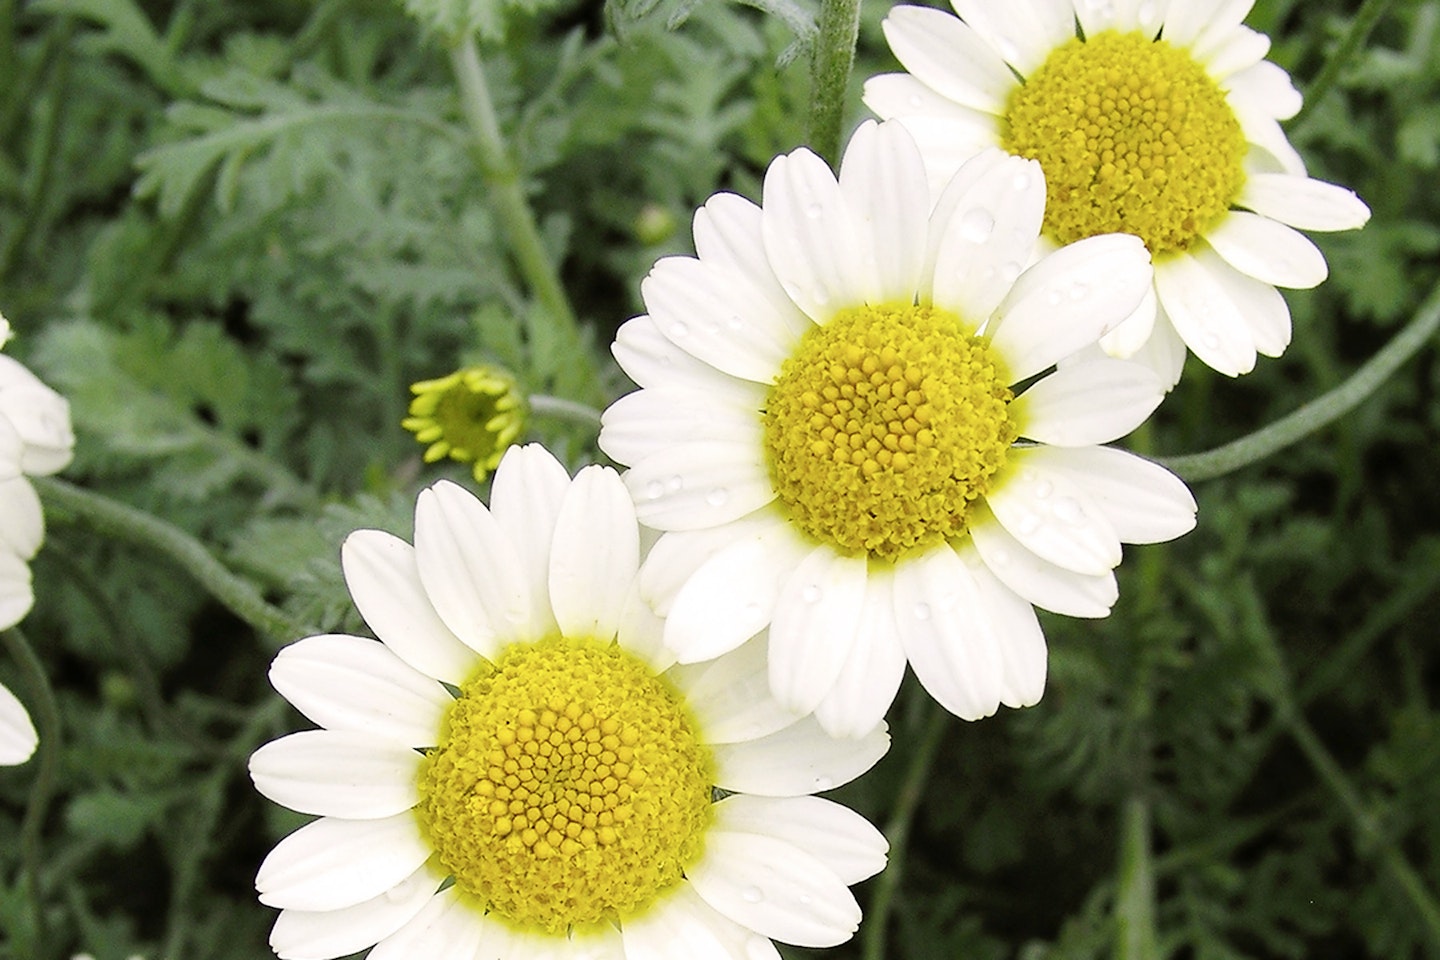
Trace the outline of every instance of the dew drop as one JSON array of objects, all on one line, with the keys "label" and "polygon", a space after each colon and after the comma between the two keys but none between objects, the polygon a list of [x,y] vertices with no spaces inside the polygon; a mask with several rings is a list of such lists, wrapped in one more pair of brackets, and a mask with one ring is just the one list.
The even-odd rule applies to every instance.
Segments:
[{"label": "dew drop", "polygon": [[676,322],[669,325],[668,332],[672,338],[683,338],[689,334],[689,328],[684,322]]},{"label": "dew drop", "polygon": [[732,314],[728,319],[727,324],[730,330],[737,331],[744,329],[747,325],[744,318],[737,314]]},{"label": "dew drop", "polygon": [[924,103],[922,97],[913,94],[908,100],[909,106],[913,109],[919,109],[923,107]]},{"label": "dew drop", "polygon": [[832,789],[835,785],[833,779],[827,776],[817,776],[814,782],[816,792],[822,792]]},{"label": "dew drop", "polygon": [[684,486],[684,481],[682,476],[678,475],[672,475],[667,482],[667,487],[670,492],[679,492]]},{"label": "dew drop", "polygon": [[815,603],[819,601],[822,595],[822,590],[817,584],[809,584],[803,588],[801,595],[804,601],[808,603]]},{"label": "dew drop", "polygon": [[1047,302],[1050,307],[1057,307],[1063,302],[1063,295],[1058,291],[1052,289],[1047,296]]},{"label": "dew drop", "polygon": [[1041,524],[1040,518],[1033,514],[1027,514],[1018,521],[1018,530],[1022,535],[1026,535],[1034,533],[1038,530]]},{"label": "dew drop", "polygon": [[1206,347],[1213,349],[1219,348],[1222,339],[1215,332],[1207,332],[1202,335],[1202,341]]},{"label": "dew drop", "polygon": [[1035,484],[1033,491],[1034,495],[1037,499],[1045,499],[1049,497],[1053,491],[1053,484],[1047,480],[1041,480]]},{"label": "dew drop", "polygon": [[989,564],[997,568],[1004,568],[1009,566],[1012,560],[1012,556],[1008,550],[1003,548],[993,549],[986,555]]},{"label": "dew drop", "polygon": [[744,900],[749,903],[754,904],[760,903],[764,898],[764,893],[758,886],[746,886],[742,891],[741,895]]},{"label": "dew drop", "polygon": [[819,219],[822,215],[824,211],[821,205],[817,203],[813,203],[805,206],[805,215],[811,219]]},{"label": "dew drop", "polygon": [[646,498],[650,500],[654,500],[660,498],[663,494],[665,489],[663,484],[657,480],[653,480],[646,484],[644,491]]},{"label": "dew drop", "polygon": [[1084,513],[1080,505],[1074,498],[1065,497],[1058,500],[1054,505],[1053,510],[1056,518],[1068,523],[1077,524],[1083,521]]},{"label": "dew drop", "polygon": [[1069,297],[1073,302],[1077,302],[1085,298],[1089,295],[1090,289],[1089,284],[1082,282],[1077,282],[1072,284],[1069,290]]},{"label": "dew drop", "polygon": [[1022,266],[1017,262],[1011,261],[1002,265],[1000,269],[1001,278],[1008,283],[1014,283],[1022,271]]},{"label": "dew drop", "polygon": [[1012,186],[1017,191],[1024,191],[1030,189],[1032,181],[1031,177],[1029,173],[1022,172],[1016,174],[1012,180]]},{"label": "dew drop", "polygon": [[995,223],[994,219],[990,212],[982,208],[973,208],[962,215],[960,220],[959,229],[962,237],[974,243],[981,243],[989,239],[994,229]]},{"label": "dew drop", "polygon": [[811,904],[814,898],[809,894],[801,893],[798,898],[798,902],[803,906]]},{"label": "dew drop", "polygon": [[914,605],[912,612],[913,617],[917,620],[924,621],[929,619],[931,615],[931,609],[929,604],[921,602]]},{"label": "dew drop", "polygon": [[722,487],[718,487],[711,490],[706,496],[706,503],[712,507],[718,508],[724,506],[729,498],[729,493],[727,489]]}]

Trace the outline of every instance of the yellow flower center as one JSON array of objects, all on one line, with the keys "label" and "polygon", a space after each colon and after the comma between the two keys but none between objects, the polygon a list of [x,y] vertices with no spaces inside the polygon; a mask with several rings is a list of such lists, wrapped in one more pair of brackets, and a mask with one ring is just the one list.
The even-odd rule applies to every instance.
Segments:
[{"label": "yellow flower center", "polygon": [[462,893],[491,915],[516,927],[553,934],[629,916],[645,909],[699,858],[711,816],[713,764],[679,695],[644,663],[612,642],[558,637],[513,645],[464,684],[444,723],[439,742],[422,763],[417,814],[439,860]]},{"label": "yellow flower center", "polygon": [[439,379],[417,382],[410,387],[415,396],[401,425],[415,434],[418,441],[428,445],[423,459],[429,464],[448,456],[459,462],[474,464],[473,472],[477,481],[482,481],[498,464],[505,451],[518,437],[524,427],[525,404],[514,380],[501,369],[480,365],[466,368]]},{"label": "yellow flower center", "polygon": [[1184,250],[1227,212],[1243,188],[1246,141],[1238,121],[1219,86],[1185,50],[1140,34],[1105,31],[1083,40],[1076,38],[1057,48],[1011,95],[1003,119],[1002,146],[1009,152],[1039,161],[1047,180],[1046,232],[1061,245],[1101,233],[1122,232],[1140,236],[1154,255]]},{"label": "yellow flower center", "polygon": [[885,561],[964,533],[969,506],[983,494],[1017,434],[1006,412],[1012,394],[999,361],[985,340],[973,335],[957,316],[931,306],[865,306],[843,311],[824,325],[808,329],[769,391],[764,417],[764,440],[771,480],[788,518],[810,538]]}]

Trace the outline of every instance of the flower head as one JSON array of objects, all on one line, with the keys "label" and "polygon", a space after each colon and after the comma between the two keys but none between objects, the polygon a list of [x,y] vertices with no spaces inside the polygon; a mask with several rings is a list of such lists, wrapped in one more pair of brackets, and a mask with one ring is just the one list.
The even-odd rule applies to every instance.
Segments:
[{"label": "flower head", "polygon": [[1345,188],[1311,179],[1277,122],[1295,115],[1301,102],[1285,71],[1265,59],[1269,39],[1241,25],[1254,1],[1149,3],[1082,0],[951,0],[960,18],[926,7],[896,6],[883,23],[891,48],[909,73],[879,75],[866,82],[865,101],[880,117],[901,119],[920,143],[937,190],[965,158],[992,145],[1039,161],[1048,182],[1044,240],[1058,246],[1100,233],[1127,232],[1144,239],[1156,267],[1153,296],[1100,342],[1108,354],[1147,361],[1171,387],[1178,380],[1187,347],[1206,364],[1231,377],[1252,370],[1258,354],[1279,357],[1291,339],[1288,306],[1275,287],[1313,288],[1328,272],[1321,252],[1295,228],[1325,231],[1359,228],[1370,216],[1367,206]]},{"label": "flower head", "polygon": [[475,480],[482,483],[499,463],[507,448],[516,441],[525,427],[526,405],[513,378],[501,369],[483,364],[464,368],[445,377],[413,384],[410,388],[415,395],[409,406],[409,415],[401,425],[415,434],[418,441],[428,445],[424,455],[425,462],[432,463],[446,457],[462,463],[472,463]]},{"label": "flower head", "polygon": [[1045,680],[1045,646],[1031,603],[1080,616],[1105,616],[1114,600],[1121,543],[1170,539],[1193,526],[1194,503],[1182,483],[1159,467],[1123,452],[1095,446],[1131,432],[1161,401],[1163,386],[1144,366],[1102,357],[1046,371],[1122,321],[1139,304],[1152,279],[1143,243],[1128,235],[1090,237],[1031,264],[1044,206],[1045,182],[1037,163],[992,150],[965,164],[932,211],[919,152],[900,124],[862,124],[847,149],[838,177],[806,149],[775,159],[765,178],[763,208],[730,193],[713,196],[694,218],[697,257],[659,260],[641,288],[649,313],[622,326],[613,353],[640,388],[605,412],[599,445],[622,464],[641,522],[663,531],[641,574],[642,590],[666,621],[665,642],[683,662],[700,661],[734,648],[768,626],[769,678],[778,700],[840,734],[862,734],[884,716],[908,661],[930,693],[955,714],[972,719],[1038,700]]},{"label": "flower head", "polygon": [[532,444],[509,451],[496,472],[490,508],[448,481],[423,491],[416,505],[415,546],[373,529],[352,534],[341,553],[346,579],[358,608],[380,640],[331,635],[306,638],[281,651],[270,672],[275,688],[324,729],[293,734],[261,747],[249,764],[257,788],[274,801],[320,818],[281,841],[261,866],[256,882],[262,902],[282,909],[270,941],[281,958],[332,958],[375,945],[371,960],[473,953],[512,958],[779,957],[768,937],[808,946],[829,946],[850,938],[860,913],[847,887],[884,866],[885,841],[864,819],[838,804],[811,795],[856,777],[883,755],[889,740],[882,726],[857,741],[834,741],[813,722],[783,711],[767,692],[763,643],[749,644],[705,666],[678,666],[661,644],[661,624],[638,596],[639,531],[630,497],[615,471],[592,465],[572,479],[548,452]]}]

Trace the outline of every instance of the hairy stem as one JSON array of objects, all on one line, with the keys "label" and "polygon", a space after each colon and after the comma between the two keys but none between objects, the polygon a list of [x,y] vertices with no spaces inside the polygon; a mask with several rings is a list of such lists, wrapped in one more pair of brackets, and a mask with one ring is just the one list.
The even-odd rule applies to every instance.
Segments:
[{"label": "hairy stem", "polygon": [[1221,477],[1267,457],[1319,430],[1355,408],[1385,383],[1392,374],[1428,343],[1440,326],[1440,286],[1436,286],[1413,319],[1383,347],[1344,382],[1284,417],[1242,438],[1204,452],[1158,459],[1162,464],[1188,481],[1199,481]]},{"label": "hairy stem", "polygon": [[233,573],[217,560],[201,542],[183,530],[138,509],[52,477],[37,477],[32,480],[50,510],[71,515],[95,531],[163,554],[185,570],[220,603],[258,631],[278,641],[286,642],[318,631],[292,619],[288,614],[266,602],[252,583]]},{"label": "hairy stem", "polygon": [[811,94],[809,108],[808,141],[810,148],[834,167],[838,167],[844,106],[858,37],[861,0],[821,0],[821,7],[811,60]]},{"label": "hairy stem", "polygon": [[578,424],[599,429],[601,423],[601,412],[590,405],[557,397],[541,394],[528,396],[527,403],[532,414],[566,420]]},{"label": "hairy stem", "polygon": [[889,842],[889,862],[878,878],[862,934],[862,960],[883,960],[886,948],[887,921],[903,874],[908,835],[950,716],[926,696],[922,704],[923,728],[920,739],[896,796],[895,805],[884,832]]},{"label": "hairy stem", "polygon": [[32,913],[32,946],[36,957],[50,956],[54,952],[47,950],[41,874],[44,861],[41,838],[51,796],[54,790],[62,739],[60,714],[54,693],[39,657],[18,627],[0,632],[7,649],[20,666],[23,679],[33,698],[34,720],[39,739],[37,750],[38,763],[21,827],[20,843],[22,868]]},{"label": "hairy stem", "polygon": [[1370,33],[1392,4],[1394,0],[1364,0],[1344,36],[1309,87],[1301,110],[1294,119],[1293,125],[1299,125],[1325,97],[1335,85],[1342,70],[1349,64],[1366,40]]}]

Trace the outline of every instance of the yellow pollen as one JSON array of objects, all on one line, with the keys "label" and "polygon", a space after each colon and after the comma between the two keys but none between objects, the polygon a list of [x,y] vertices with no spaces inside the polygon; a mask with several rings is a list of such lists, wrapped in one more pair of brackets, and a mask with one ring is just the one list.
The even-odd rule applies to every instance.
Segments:
[{"label": "yellow pollen", "polygon": [[985,492],[1017,434],[1006,412],[1012,394],[999,361],[985,340],[973,336],[957,316],[929,306],[864,306],[840,312],[826,324],[809,329],[769,390],[763,421],[769,472],[779,502],[793,524],[811,537],[840,549],[887,561],[964,533],[969,506]]},{"label": "yellow pollen", "polygon": [[641,661],[613,643],[559,637],[512,645],[465,683],[447,715],[438,743],[422,764],[417,815],[438,859],[463,894],[491,916],[519,928],[554,934],[626,918],[646,908],[699,858],[710,819],[713,764],[679,695]]},{"label": "yellow pollen", "polygon": [[1105,31],[1083,40],[1076,38],[1055,49],[1041,66],[1011,94],[1002,122],[1002,146],[1009,152],[1039,161],[1047,181],[1046,232],[1061,245],[1101,233],[1122,232],[1141,236],[1154,256],[1184,250],[1223,216],[1243,189],[1246,141],[1239,123],[1219,86],[1185,50],[1140,34]]},{"label": "yellow pollen", "polygon": [[497,466],[506,449],[518,438],[525,426],[526,404],[513,378],[498,368],[480,365],[464,368],[445,377],[413,384],[410,389],[415,395],[401,426],[415,434],[418,441],[427,445],[423,460],[430,464],[446,457],[464,463],[472,463],[475,479],[481,483]]}]

